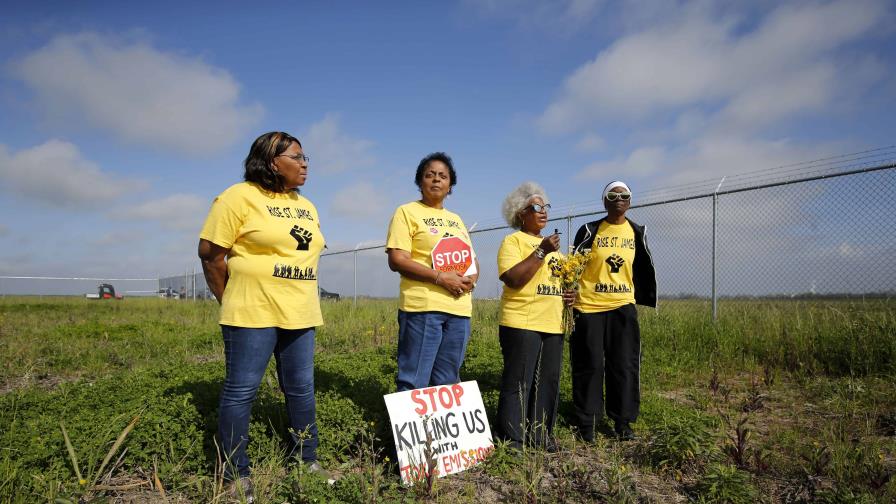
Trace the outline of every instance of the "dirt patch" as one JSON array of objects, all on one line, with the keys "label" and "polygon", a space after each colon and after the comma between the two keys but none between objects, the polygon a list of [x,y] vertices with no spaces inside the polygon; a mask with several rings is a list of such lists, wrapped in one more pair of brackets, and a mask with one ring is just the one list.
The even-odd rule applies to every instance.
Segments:
[{"label": "dirt patch", "polygon": [[0,383],[0,395],[4,395],[19,390],[32,387],[47,391],[55,390],[60,384],[68,382],[75,381],[78,377],[72,377],[50,376],[38,378],[27,376],[14,378]]}]

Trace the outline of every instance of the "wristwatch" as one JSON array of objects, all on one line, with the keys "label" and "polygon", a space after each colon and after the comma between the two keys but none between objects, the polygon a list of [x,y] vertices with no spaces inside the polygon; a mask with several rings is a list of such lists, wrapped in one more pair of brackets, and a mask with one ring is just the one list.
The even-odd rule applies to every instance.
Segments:
[{"label": "wristwatch", "polygon": [[534,250],[535,255],[538,259],[543,260],[545,257],[545,251],[539,247],[536,247],[535,252]]}]

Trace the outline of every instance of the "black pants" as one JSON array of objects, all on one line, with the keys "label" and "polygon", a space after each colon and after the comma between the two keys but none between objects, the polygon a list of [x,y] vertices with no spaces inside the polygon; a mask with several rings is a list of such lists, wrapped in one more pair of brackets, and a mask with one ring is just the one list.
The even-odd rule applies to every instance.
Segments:
[{"label": "black pants", "polygon": [[585,431],[593,429],[595,423],[603,418],[604,403],[603,396],[603,382],[606,374],[606,413],[615,422],[634,422],[639,414],[640,396],[640,333],[635,304],[629,304],[611,311],[596,313],[581,313],[576,311],[575,327],[570,339],[570,359],[572,375],[573,399],[578,426]]},{"label": "black pants", "polygon": [[563,335],[499,326],[499,338],[504,362],[497,417],[497,428],[499,435],[511,442],[544,446],[552,434],[556,418],[563,347]]}]

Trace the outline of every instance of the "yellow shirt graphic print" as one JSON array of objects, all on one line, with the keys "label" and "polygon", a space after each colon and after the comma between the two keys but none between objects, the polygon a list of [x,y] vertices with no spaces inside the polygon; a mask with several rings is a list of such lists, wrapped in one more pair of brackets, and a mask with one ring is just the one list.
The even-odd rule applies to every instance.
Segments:
[{"label": "yellow shirt graphic print", "polygon": [[634,230],[628,222],[616,225],[601,220],[591,250],[592,255],[580,280],[579,294],[574,307],[585,313],[592,313],[612,310],[625,305],[635,303],[632,265],[635,254],[635,239]]},{"label": "yellow shirt graphic print", "polygon": [[[472,246],[466,227],[458,215],[445,209],[436,209],[415,201],[398,207],[393,215],[388,231],[386,249],[396,249],[410,252],[412,260],[428,268],[433,268],[431,251],[444,236],[455,236]],[[429,282],[418,281],[402,276],[400,280],[400,290],[399,309],[408,312],[419,312],[434,311],[469,317],[472,312],[471,294],[467,293],[458,298],[454,297],[441,287]]]},{"label": "yellow shirt graphic print", "polygon": [[[520,289],[514,289],[504,284],[501,300],[501,313],[500,324],[507,327],[557,334],[562,332],[562,291],[559,277],[554,270],[558,262],[558,252],[553,252],[546,255],[543,263],[529,282]],[[504,238],[498,252],[498,273],[499,277],[528,257],[540,244],[543,238],[530,235],[521,230]]]},{"label": "yellow shirt graphic print", "polygon": [[316,208],[308,199],[297,193],[271,193],[254,184],[244,182],[230,187],[214,200],[200,237],[230,250],[227,257],[228,280],[222,301],[220,324],[254,328],[273,327],[296,329],[319,326],[323,324],[319,303],[317,277],[318,259],[325,245]]}]

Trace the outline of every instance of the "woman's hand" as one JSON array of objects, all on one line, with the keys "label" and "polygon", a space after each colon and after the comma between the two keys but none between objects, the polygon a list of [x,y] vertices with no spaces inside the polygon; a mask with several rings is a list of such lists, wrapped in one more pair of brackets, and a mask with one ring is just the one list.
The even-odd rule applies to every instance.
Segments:
[{"label": "woman's hand", "polygon": [[[544,238],[536,249],[528,256],[501,275],[499,279],[509,287],[515,289],[521,289],[530,281],[538,270],[544,266],[544,255],[559,250],[560,242],[560,236],[557,232]],[[544,254],[539,257],[538,250],[541,250]]]},{"label": "woman's hand", "polygon": [[393,271],[399,272],[403,276],[416,280],[435,284],[443,288],[453,296],[458,297],[472,290],[474,280],[469,277],[465,277],[455,272],[438,272],[424,266],[412,260],[410,252],[399,249],[387,249],[389,267]]},{"label": "woman's hand", "polygon": [[564,305],[568,306],[572,306],[576,300],[577,294],[577,290],[571,289],[569,290],[565,290],[562,295]]},{"label": "woman's hand", "polygon": [[455,297],[458,297],[473,289],[473,281],[470,277],[466,277],[452,271],[447,272],[442,272],[437,275],[437,279],[435,283],[443,288]]},{"label": "woman's hand", "polygon": [[559,250],[560,246],[560,236],[557,232],[549,236],[545,237],[542,241],[539,246],[546,254]]}]

